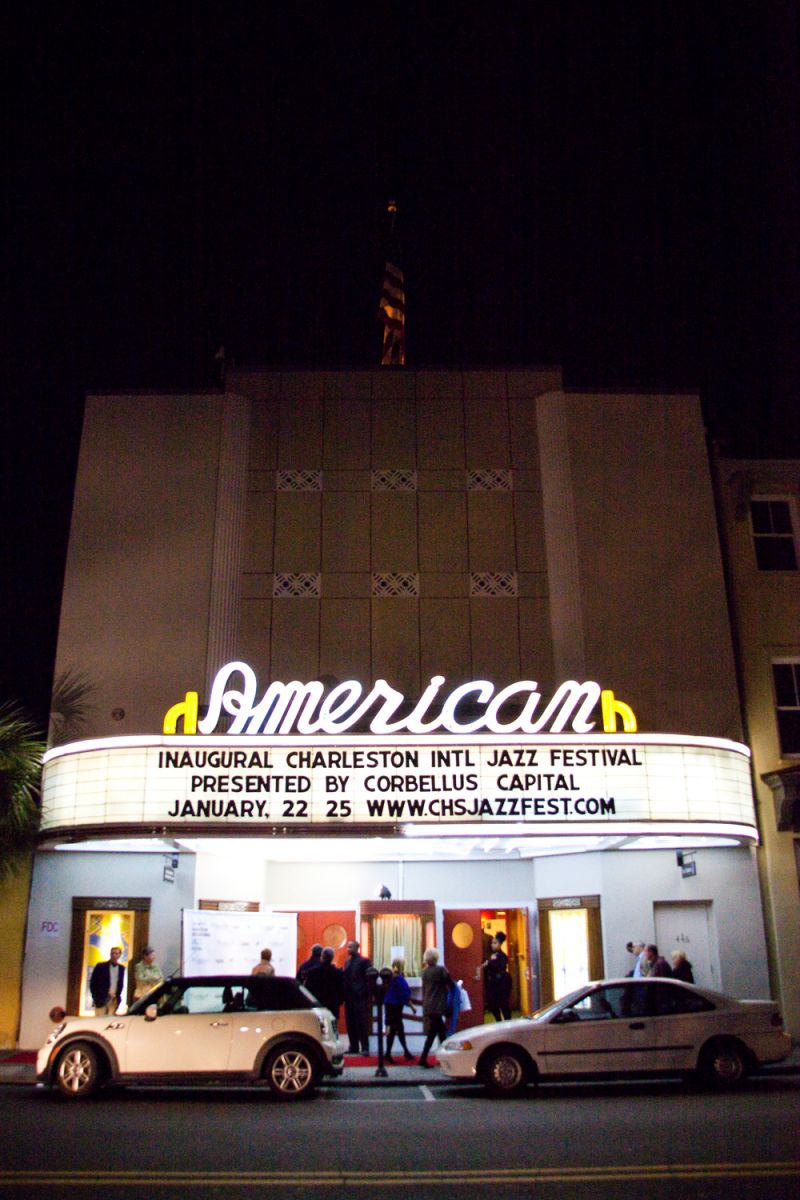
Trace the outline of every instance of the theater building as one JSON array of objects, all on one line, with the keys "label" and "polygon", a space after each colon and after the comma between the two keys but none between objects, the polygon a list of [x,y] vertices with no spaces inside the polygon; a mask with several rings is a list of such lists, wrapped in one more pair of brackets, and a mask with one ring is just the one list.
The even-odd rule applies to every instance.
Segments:
[{"label": "theater building", "polygon": [[758,856],[769,950],[771,993],[779,1002],[788,1028],[797,1039],[800,1035],[800,464],[797,460],[750,460],[719,458],[716,463],[724,551],[729,570],[731,607],[744,706],[747,743],[751,746],[760,839]]},{"label": "theater building", "polygon": [[354,935],[379,967],[401,953],[413,977],[425,946],[436,945],[471,995],[473,1020],[484,1016],[480,966],[493,933],[506,933],[517,1009],[526,1012],[586,979],[628,972],[631,937],[687,950],[698,982],[741,996],[769,995],[750,757],[744,738],[711,478],[697,396],[567,392],[558,370],[447,371],[385,368],[335,371],[239,370],[228,375],[224,393],[92,396],[86,404],[55,670],[87,678],[93,689],[80,733],[47,751],[41,845],[36,855],[24,969],[21,1044],[41,1042],[52,1003],[85,1010],[90,968],[118,941],[130,963],[150,941],[165,971],[235,964],[252,950],[247,929],[276,942],[281,970],[292,970],[315,940],[343,949]]}]

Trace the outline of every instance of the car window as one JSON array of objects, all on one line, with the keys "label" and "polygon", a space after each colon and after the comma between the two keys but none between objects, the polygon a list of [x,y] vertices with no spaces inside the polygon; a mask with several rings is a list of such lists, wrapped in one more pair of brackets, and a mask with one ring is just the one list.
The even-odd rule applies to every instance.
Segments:
[{"label": "car window", "polygon": [[249,1010],[278,1011],[308,1009],[316,1005],[316,1001],[292,979],[279,977],[255,977],[246,990],[246,1006]]},{"label": "car window", "polygon": [[610,1020],[626,1015],[625,1010],[626,989],[624,984],[594,989],[571,1007],[581,1020]]},{"label": "car window", "polygon": [[[157,1001],[160,1015],[176,1014],[181,1015],[196,1013],[221,1013],[227,1011],[235,1011],[237,1007],[244,1007],[243,1000],[237,1005],[237,995],[230,987],[219,984],[191,985],[184,987],[178,986],[167,992]],[[241,991],[238,995],[241,998]]]},{"label": "car window", "polygon": [[694,1013],[713,1010],[714,1006],[704,997],[687,989],[663,982],[652,985],[647,991],[653,993],[653,1004],[654,1012],[658,1015],[665,1015]]}]

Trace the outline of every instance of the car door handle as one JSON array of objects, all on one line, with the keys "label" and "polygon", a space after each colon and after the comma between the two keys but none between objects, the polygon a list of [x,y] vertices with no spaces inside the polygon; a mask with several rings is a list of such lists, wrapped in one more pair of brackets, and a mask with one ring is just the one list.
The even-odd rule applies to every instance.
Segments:
[{"label": "car door handle", "polygon": [[644,1029],[645,1027],[644,1022],[634,1022],[629,1025],[629,1029],[635,1030]]},{"label": "car door handle", "polygon": [[210,1023],[210,1027],[214,1028],[217,1027],[227,1027],[228,1023],[227,1021],[215,1021]]}]

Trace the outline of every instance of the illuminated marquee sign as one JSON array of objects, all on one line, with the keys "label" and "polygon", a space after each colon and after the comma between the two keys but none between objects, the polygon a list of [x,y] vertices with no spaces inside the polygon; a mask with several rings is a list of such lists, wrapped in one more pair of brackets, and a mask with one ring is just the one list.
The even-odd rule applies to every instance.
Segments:
[{"label": "illuminated marquee sign", "polygon": [[[569,680],[562,683],[540,713],[541,694],[535,681],[523,680],[496,691],[491,681],[479,680],[460,685],[442,698],[443,676],[434,676],[410,713],[401,717],[395,716],[406,704],[405,696],[380,678],[365,696],[362,684],[352,679],[339,684],[326,695],[322,682],[272,682],[259,699],[256,675],[246,663],[234,661],[221,668],[212,685],[207,715],[198,720],[198,692],[187,692],[184,700],[172,706],[164,716],[163,733],[176,735],[179,720],[184,734],[213,735],[224,715],[231,719],[227,732],[233,735],[286,735],[295,730],[302,735],[338,735],[354,728],[376,705],[368,727],[376,735],[401,734],[424,735],[441,730],[461,735],[487,730],[497,734],[536,734],[546,730],[558,733],[569,727],[576,733],[589,734],[596,727],[592,715],[600,703],[604,730],[615,733],[619,716],[624,732],[636,732],[637,724],[632,708],[595,682]],[[459,707],[465,705],[484,708],[479,716],[468,719]],[[442,705],[432,717],[431,707]],[[231,686],[238,676],[241,687]]]},{"label": "illuminated marquee sign", "polygon": [[399,740],[365,735],[344,738],[281,736],[177,736],[116,738],[55,748],[44,757],[42,831],[194,832],[239,833],[280,830],[314,833],[376,831],[414,826],[468,826],[476,833],[489,826],[516,833],[668,833],[696,831],[756,839],[748,748],[725,740],[664,735],[589,735],[567,739],[552,734],[526,737],[475,735],[457,740],[418,734]]}]

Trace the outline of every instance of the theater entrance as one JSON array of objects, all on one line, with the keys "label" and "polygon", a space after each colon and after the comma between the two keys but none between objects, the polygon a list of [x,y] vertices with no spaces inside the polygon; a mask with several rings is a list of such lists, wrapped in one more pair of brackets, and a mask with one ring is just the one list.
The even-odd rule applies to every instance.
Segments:
[{"label": "theater entrance", "polygon": [[453,978],[462,980],[472,1005],[471,1012],[462,1013],[459,1019],[459,1028],[494,1020],[486,1011],[482,966],[491,952],[491,941],[500,931],[507,937],[503,947],[509,958],[509,971],[512,980],[511,1001],[512,1015],[529,1014],[532,1010],[532,975],[528,913],[526,908],[493,909],[443,909],[444,963]]}]

